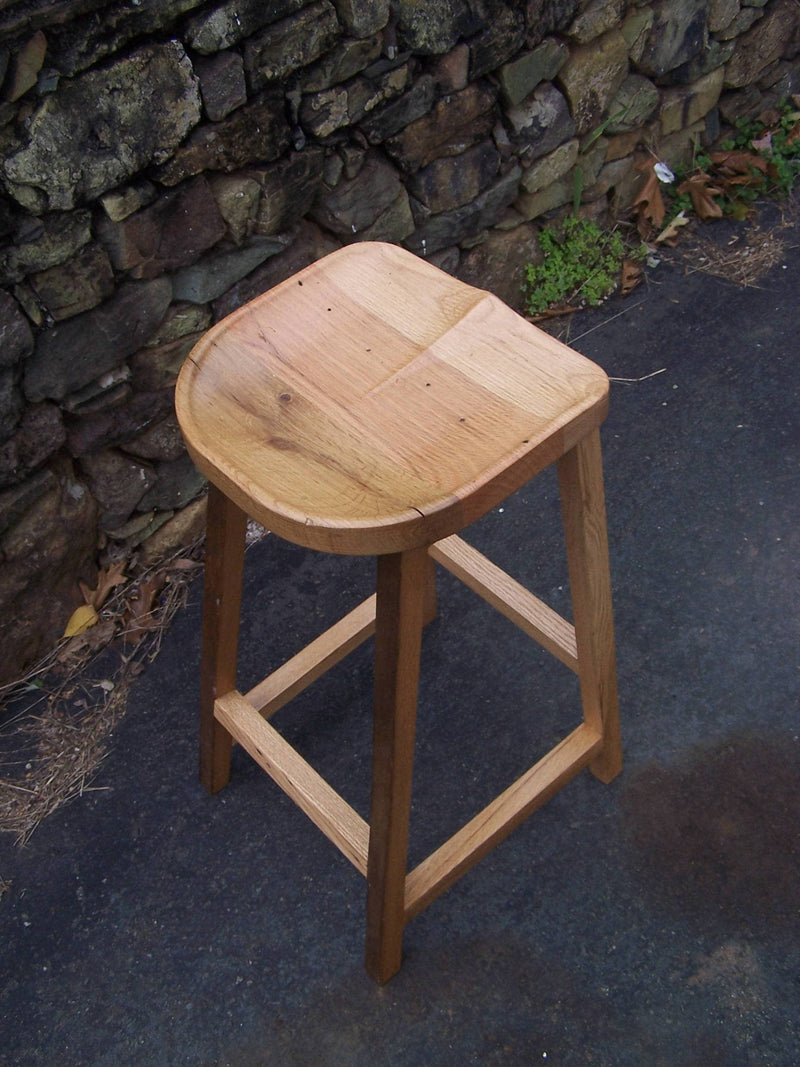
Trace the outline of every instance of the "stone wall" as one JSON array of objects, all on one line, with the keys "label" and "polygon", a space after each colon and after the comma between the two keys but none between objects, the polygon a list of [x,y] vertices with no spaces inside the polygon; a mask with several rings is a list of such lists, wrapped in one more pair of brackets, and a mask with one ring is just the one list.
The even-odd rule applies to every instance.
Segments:
[{"label": "stone wall", "polygon": [[625,210],[637,192],[636,153],[654,151],[669,164],[687,158],[694,140],[709,142],[737,116],[752,113],[799,88],[800,9],[797,0],[527,0],[127,0],[0,1],[0,505],[0,682],[13,677],[57,638],[79,597],[78,578],[92,582],[98,565],[130,552],[161,552],[202,529],[202,482],[187,459],[172,411],[172,383],[187,350],[211,322],[342,243],[370,239],[399,242],[462,278],[519,303],[522,265],[536,256],[535,233],[580,193],[582,210],[597,217]]}]

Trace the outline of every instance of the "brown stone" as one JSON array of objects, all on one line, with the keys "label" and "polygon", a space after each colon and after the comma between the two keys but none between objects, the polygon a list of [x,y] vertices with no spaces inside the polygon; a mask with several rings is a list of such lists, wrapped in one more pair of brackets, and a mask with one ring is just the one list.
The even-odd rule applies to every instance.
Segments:
[{"label": "brown stone", "polygon": [[733,55],[725,67],[725,88],[737,88],[756,81],[763,70],[781,57],[788,42],[796,32],[800,23],[800,9],[794,0],[777,0],[769,8],[762,19],[748,32],[738,39]]},{"label": "brown stone", "polygon": [[466,88],[469,82],[470,49],[468,45],[462,43],[444,55],[438,57],[432,64],[430,70],[431,75],[439,92],[446,94],[458,92]]},{"label": "brown stone", "polygon": [[0,449],[0,487],[14,485],[26,478],[63,446],[66,436],[60,409],[55,405],[45,403],[26,407],[15,433]]},{"label": "brown stone", "polygon": [[250,172],[261,188],[261,193],[253,231],[264,236],[282,233],[297,224],[309,211],[321,187],[324,164],[324,151],[318,147],[310,147],[299,153],[294,153],[270,167]]},{"label": "brown stone", "polygon": [[541,260],[541,255],[536,238],[537,228],[529,223],[506,232],[491,232],[484,241],[462,254],[456,273],[457,277],[464,282],[492,292],[515,310],[523,311],[525,304],[522,286],[525,264]]},{"label": "brown stone", "polygon": [[50,469],[46,468],[38,471],[22,482],[0,492],[0,537],[4,534],[7,529],[16,524],[37,500],[46,492],[54,487],[56,483],[56,477]]},{"label": "brown stone", "polygon": [[216,244],[225,234],[225,226],[208,183],[203,177],[198,177],[163,195],[151,205],[117,223],[101,217],[97,227],[98,236],[107,250],[116,269],[128,271],[133,278],[152,278],[166,271],[192,262],[204,251]]},{"label": "brown stone", "polygon": [[315,220],[337,235],[346,239],[371,226],[384,211],[397,200],[402,188],[398,172],[390,165],[377,156],[370,156],[356,177],[349,181],[342,181],[332,190],[322,193],[311,214]]},{"label": "brown stone", "polygon": [[206,171],[232,171],[250,164],[270,162],[278,158],[289,145],[289,132],[282,93],[271,93],[237,110],[221,122],[199,127],[173,155],[172,159],[155,173],[157,180],[165,185],[174,186],[188,178]]},{"label": "brown stone", "polygon": [[96,244],[89,244],[66,263],[29,276],[29,283],[40,303],[53,320],[59,321],[93,308],[112,295],[114,288],[114,279],[110,261],[104,249]]},{"label": "brown stone", "polygon": [[7,100],[14,102],[36,85],[39,73],[43,65],[47,47],[47,41],[44,33],[39,30],[21,46],[14,59],[12,73],[5,94]]},{"label": "brown stone", "polygon": [[122,525],[130,516],[146,493],[156,483],[156,474],[152,467],[114,450],[107,450],[82,457],[80,464],[93,494],[101,509],[99,520],[102,529],[112,530]]},{"label": "brown stone", "polygon": [[476,85],[442,99],[429,114],[413,122],[398,134],[388,139],[385,148],[390,157],[404,170],[414,171],[440,157],[459,154],[472,145],[486,139],[490,134],[496,118],[495,93],[484,86]]},{"label": "brown stone", "polygon": [[382,104],[398,96],[405,91],[409,78],[409,64],[402,64],[372,76],[358,76],[345,84],[304,96],[300,108],[299,117],[304,129],[316,137],[325,138],[343,127],[355,124]]},{"label": "brown stone", "polygon": [[72,455],[76,457],[124,443],[139,436],[145,430],[160,420],[173,409],[173,399],[171,390],[165,389],[157,391],[134,393],[126,402],[103,411],[74,420],[70,426],[67,437],[67,445]]},{"label": "brown stone", "polygon": [[493,181],[498,172],[500,157],[491,140],[472,147],[458,156],[444,157],[417,171],[411,178],[408,184],[409,191],[434,214],[460,207],[472,200]]},{"label": "brown stone", "polygon": [[72,611],[82,601],[77,578],[92,582],[95,573],[92,563],[96,540],[96,506],[85,486],[65,467],[55,480],[48,477],[46,489],[0,540],[0,556],[4,561],[0,573],[0,642],[4,651],[0,661],[0,685],[13,680],[45,653],[61,635]]}]

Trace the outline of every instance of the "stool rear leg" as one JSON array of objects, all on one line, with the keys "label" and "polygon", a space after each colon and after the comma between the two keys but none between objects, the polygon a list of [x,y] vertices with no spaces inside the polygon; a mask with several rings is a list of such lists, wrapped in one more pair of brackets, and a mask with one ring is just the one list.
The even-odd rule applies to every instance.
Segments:
[{"label": "stool rear leg", "polygon": [[211,483],[209,487],[205,559],[201,680],[200,781],[210,793],[215,793],[228,783],[230,771],[231,736],[214,717],[214,700],[236,688],[236,669],[246,525],[247,515]]},{"label": "stool rear leg", "polygon": [[581,694],[585,721],[603,735],[604,745],[602,752],[590,763],[590,768],[601,781],[610,782],[620,771],[622,766],[610,575],[601,454],[599,431],[595,429],[559,460],[558,470],[577,646]]},{"label": "stool rear leg", "polygon": [[430,559],[425,548],[378,557],[375,653],[375,681],[372,788],[368,866],[366,969],[379,984],[387,981],[401,968],[404,904],[421,636],[425,606],[430,607]]}]

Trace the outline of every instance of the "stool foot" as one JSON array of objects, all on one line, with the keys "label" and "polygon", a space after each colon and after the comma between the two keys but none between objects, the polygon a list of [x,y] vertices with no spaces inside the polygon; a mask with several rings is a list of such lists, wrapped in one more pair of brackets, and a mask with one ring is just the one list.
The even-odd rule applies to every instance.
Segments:
[{"label": "stool foot", "polygon": [[603,748],[590,764],[591,771],[603,782],[610,782],[621,770],[622,764],[610,577],[601,452],[599,432],[596,428],[559,460],[558,471],[578,658],[578,669],[585,722],[603,737]]},{"label": "stool foot", "polygon": [[214,701],[236,688],[236,669],[245,539],[247,515],[211,483],[209,487],[205,559],[201,677],[200,771],[200,782],[212,795],[228,783],[230,771],[231,736],[214,717]]},{"label": "stool foot", "polygon": [[425,548],[378,557],[375,657],[375,682],[372,790],[369,849],[367,869],[367,926],[365,967],[372,978],[381,984],[387,981],[401,968],[404,904],[415,727],[422,625],[430,582],[426,582],[432,563]]}]

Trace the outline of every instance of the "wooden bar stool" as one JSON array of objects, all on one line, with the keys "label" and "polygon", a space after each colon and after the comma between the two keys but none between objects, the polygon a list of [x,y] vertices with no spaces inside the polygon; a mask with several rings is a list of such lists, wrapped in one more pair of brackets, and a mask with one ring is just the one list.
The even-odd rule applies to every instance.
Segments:
[{"label": "wooden bar stool", "polygon": [[[496,298],[456,280],[398,246],[359,242],[335,252],[252,301],[212,328],[190,353],[177,384],[176,407],[189,452],[210,481],[202,660],[201,781],[212,794],[227,784],[232,740],[239,742],[367,878],[366,970],[381,983],[401,967],[403,926],[586,765],[605,783],[621,770],[610,582],[599,433],[608,405],[608,378],[600,368],[518,316]],[[583,718],[571,733],[413,871],[406,868],[421,631],[435,612],[434,562],[446,567],[579,675]],[[246,694],[235,687],[245,530],[248,514],[291,543],[326,552],[377,556],[377,592]],[[271,715],[374,632],[375,644],[373,775],[369,824],[267,722]],[[456,535],[554,461],[558,467],[574,624],[570,624]]]}]

